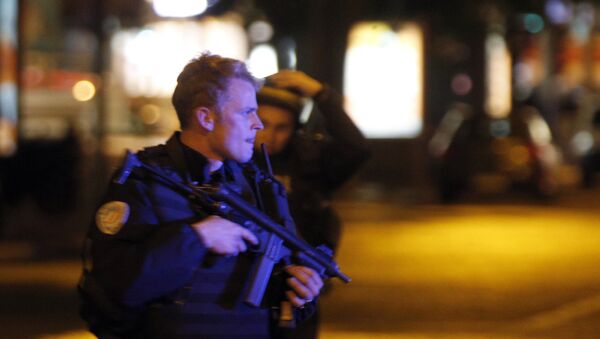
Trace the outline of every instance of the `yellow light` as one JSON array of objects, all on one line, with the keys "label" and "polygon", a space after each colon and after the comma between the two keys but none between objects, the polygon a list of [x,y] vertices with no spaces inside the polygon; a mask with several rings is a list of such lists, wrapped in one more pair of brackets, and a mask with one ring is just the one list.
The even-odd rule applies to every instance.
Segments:
[{"label": "yellow light", "polygon": [[[568,284],[574,276],[598,276],[600,269],[591,259],[600,255],[600,231],[597,227],[597,212],[580,210],[577,214],[567,208],[540,206],[495,206],[484,205],[455,208],[450,218],[437,213],[439,207],[430,206],[413,214],[421,216],[425,210],[430,213],[427,218],[417,217],[413,219],[381,222],[377,228],[369,227],[369,223],[356,222],[348,225],[348,233],[338,254],[340,264],[356,281],[386,283],[447,283],[466,282],[470,286],[483,286],[500,290],[508,282],[523,282],[514,286],[521,293],[524,286],[539,288],[539,279],[553,279]],[[368,265],[376,260],[381,266]],[[571,276],[556,272],[570,272]],[[389,268],[381,271],[381,267]]]},{"label": "yellow light", "polygon": [[96,89],[93,83],[87,80],[81,80],[74,85],[72,89],[72,94],[74,98],[78,101],[83,102],[91,100],[95,95]]},{"label": "yellow light", "polygon": [[521,145],[517,145],[512,147],[509,152],[509,159],[516,165],[522,165],[526,163],[530,160],[529,149],[528,151],[527,147]]},{"label": "yellow light", "polygon": [[157,105],[151,104],[146,104],[140,108],[139,113],[140,117],[144,123],[148,125],[152,125],[159,121],[160,115],[160,109]]}]

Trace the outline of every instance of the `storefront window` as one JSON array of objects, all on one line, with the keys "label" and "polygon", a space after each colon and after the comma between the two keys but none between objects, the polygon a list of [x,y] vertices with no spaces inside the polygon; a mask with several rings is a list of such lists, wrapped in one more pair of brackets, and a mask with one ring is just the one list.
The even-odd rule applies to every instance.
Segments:
[{"label": "storefront window", "polygon": [[170,99],[176,84],[177,77],[185,65],[193,58],[206,51],[223,56],[244,60],[248,54],[246,33],[236,15],[225,15],[220,17],[207,17],[198,21],[186,20],[164,20],[149,24],[141,28],[135,28],[118,31],[111,38],[111,55],[105,124],[106,138],[104,142],[104,151],[108,154],[121,154],[125,147],[137,149],[145,145],[162,141],[174,130],[179,129],[179,124]]},{"label": "storefront window", "polygon": [[[98,42],[96,36],[86,28],[66,25],[63,8],[65,2],[57,0],[42,1],[38,0],[22,1],[23,33],[22,88],[22,106],[20,118],[20,136],[23,141],[35,140],[58,141],[76,135],[78,139],[86,143],[94,139],[98,113],[96,90],[100,85],[100,76],[95,72],[94,65],[98,51]],[[83,150],[93,152],[92,148],[85,147]]]},{"label": "storefront window", "polygon": [[344,76],[344,93],[346,97],[346,106],[349,113],[366,136],[372,138],[413,138],[421,133],[423,122],[423,33],[418,25],[411,23],[404,24],[395,29],[383,22],[363,22],[355,25],[350,31],[348,47],[346,52]]}]

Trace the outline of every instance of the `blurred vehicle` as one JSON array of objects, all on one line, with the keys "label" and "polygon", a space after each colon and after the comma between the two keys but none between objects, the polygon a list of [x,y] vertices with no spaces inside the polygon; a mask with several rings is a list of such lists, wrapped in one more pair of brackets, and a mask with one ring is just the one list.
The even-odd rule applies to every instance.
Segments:
[{"label": "blurred vehicle", "polygon": [[505,193],[514,190],[526,190],[540,197],[552,197],[558,192],[558,172],[562,157],[560,151],[553,142],[550,128],[537,110],[531,106],[524,106],[511,113],[509,118],[497,119],[482,114],[476,114],[468,104],[454,104],[443,117],[429,144],[429,150],[432,157],[434,174],[441,200],[448,202],[456,199],[466,192],[472,192],[488,194]]}]

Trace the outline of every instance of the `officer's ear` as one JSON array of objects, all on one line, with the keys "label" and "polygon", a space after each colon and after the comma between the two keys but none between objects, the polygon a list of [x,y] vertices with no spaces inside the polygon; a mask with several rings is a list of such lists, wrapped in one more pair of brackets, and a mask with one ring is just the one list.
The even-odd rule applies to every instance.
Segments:
[{"label": "officer's ear", "polygon": [[196,109],[194,113],[194,123],[199,125],[202,128],[208,131],[213,131],[215,126],[216,116],[214,112],[210,109],[206,107],[201,106]]}]

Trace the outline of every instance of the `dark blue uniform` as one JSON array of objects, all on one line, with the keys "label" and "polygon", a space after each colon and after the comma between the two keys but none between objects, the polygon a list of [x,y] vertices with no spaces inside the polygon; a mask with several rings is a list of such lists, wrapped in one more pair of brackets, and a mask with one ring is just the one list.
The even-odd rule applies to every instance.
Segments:
[{"label": "dark blue uniform", "polygon": [[[207,250],[190,224],[208,216],[185,196],[140,171],[132,174],[122,186],[112,182],[89,232],[88,264],[80,287],[83,297],[82,313],[90,325],[90,329],[98,335],[120,333],[116,337],[149,338],[274,338],[269,308],[254,308],[243,304],[244,292],[255,257],[250,251],[231,257],[215,255]],[[209,177],[206,158],[181,143],[176,133],[166,144],[147,149],[137,154],[141,161],[156,165],[178,182],[205,182],[216,179]],[[254,204],[256,200],[254,180],[237,162],[226,161],[217,175],[235,189],[249,202]]]}]

